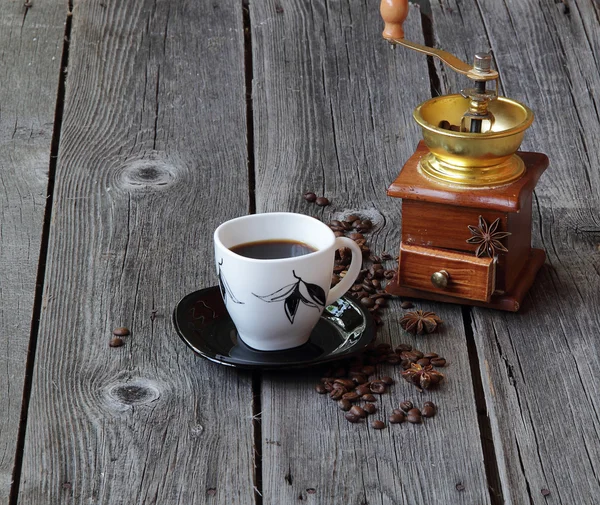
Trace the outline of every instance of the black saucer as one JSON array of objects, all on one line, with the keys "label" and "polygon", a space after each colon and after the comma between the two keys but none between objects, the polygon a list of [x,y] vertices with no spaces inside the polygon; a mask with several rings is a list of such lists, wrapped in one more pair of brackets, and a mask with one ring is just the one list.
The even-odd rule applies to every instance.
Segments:
[{"label": "black saucer", "polygon": [[302,368],[346,357],[364,349],[374,339],[374,325],[370,314],[357,302],[346,296],[341,298],[326,308],[306,344],[292,349],[280,351],[258,351],[251,348],[238,338],[236,329],[226,310],[218,288],[215,286],[188,294],[176,305],[173,316],[173,322],[179,336],[195,353],[216,363],[234,367],[264,369]]}]

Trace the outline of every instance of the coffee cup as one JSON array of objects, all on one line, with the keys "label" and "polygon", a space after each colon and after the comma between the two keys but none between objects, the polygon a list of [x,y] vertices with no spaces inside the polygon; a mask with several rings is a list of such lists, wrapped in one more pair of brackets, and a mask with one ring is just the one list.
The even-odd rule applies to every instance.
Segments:
[{"label": "coffee cup", "polygon": [[[221,294],[227,310],[236,327],[240,339],[250,347],[262,351],[275,351],[297,347],[307,342],[325,307],[341,297],[354,283],[362,267],[362,251],[354,241],[345,237],[336,237],[330,228],[319,220],[302,214],[275,212],[249,215],[230,220],[220,225],[214,232],[215,260]],[[336,249],[349,248],[352,253],[351,263],[344,278],[334,287],[330,289]]]}]

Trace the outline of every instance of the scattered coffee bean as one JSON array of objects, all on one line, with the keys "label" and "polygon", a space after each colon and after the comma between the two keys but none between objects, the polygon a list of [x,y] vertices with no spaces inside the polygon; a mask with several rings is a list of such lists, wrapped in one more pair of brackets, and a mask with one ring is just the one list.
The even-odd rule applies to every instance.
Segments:
[{"label": "scattered coffee bean", "polygon": [[411,302],[407,301],[403,302],[402,301],[401,308],[404,309],[409,309],[414,307],[414,306]]},{"label": "scattered coffee bean", "polygon": [[408,412],[415,407],[411,401],[404,401],[399,406],[402,411],[407,412]]},{"label": "scattered coffee bean", "polygon": [[320,394],[325,394],[328,392],[324,385],[322,384],[317,384],[315,388],[316,392]]},{"label": "scattered coffee bean", "polygon": [[343,387],[341,388],[337,388],[332,390],[329,395],[331,399],[336,401],[342,399],[343,396],[346,391]]},{"label": "scattered coffee bean", "polygon": [[321,206],[327,206],[331,203],[330,202],[326,197],[317,197],[315,201],[316,205]]},{"label": "scattered coffee bean", "polygon": [[405,415],[405,414],[402,410],[398,409],[393,409],[392,414],[400,414]]},{"label": "scattered coffee bean", "polygon": [[444,367],[446,364],[446,360],[443,358],[434,358],[430,360],[431,365],[438,367]]},{"label": "scattered coffee bean", "polygon": [[394,384],[394,380],[390,377],[389,376],[385,376],[381,378],[381,381],[385,384],[389,386]]},{"label": "scattered coffee bean", "polygon": [[541,489],[541,494],[544,496],[549,496],[551,494],[549,490],[544,488],[545,489]]},{"label": "scattered coffee bean", "polygon": [[408,344],[406,344],[402,343],[404,344],[400,344],[395,348],[395,352],[398,353],[405,352],[409,352],[412,350],[412,346]]},{"label": "scattered coffee bean", "polygon": [[345,219],[346,222],[352,223],[355,221],[360,219],[360,217],[356,215],[352,214],[348,216]]},{"label": "scattered coffee bean", "polygon": [[363,408],[368,414],[372,414],[377,411],[377,408],[375,404],[371,403],[366,403]]},{"label": "scattered coffee bean", "polygon": [[428,418],[434,417],[436,413],[436,409],[434,405],[432,404],[430,405],[425,405],[422,410],[422,416]]},{"label": "scattered coffee bean", "polygon": [[386,426],[384,422],[380,420],[376,420],[371,423],[372,428],[377,430],[384,429]]},{"label": "scattered coffee bean", "polygon": [[406,418],[405,414],[403,412],[400,412],[396,413],[392,413],[389,417],[389,422],[393,424],[398,424],[403,422],[407,419]]},{"label": "scattered coffee bean", "polygon": [[363,306],[367,308],[371,308],[375,306],[375,301],[368,297],[362,297],[360,301]]},{"label": "scattered coffee bean", "polygon": [[[352,389],[354,386],[354,382],[350,379],[341,378],[337,378],[334,380],[334,384],[339,384],[345,387],[345,388]],[[344,375],[346,375],[345,371],[344,370]]]},{"label": "scattered coffee bean", "polygon": [[438,356],[438,354],[433,352],[429,352],[424,354],[424,358],[432,359],[433,358],[437,358]]},{"label": "scattered coffee bean", "polygon": [[349,422],[354,423],[358,423],[360,420],[362,418],[354,414],[350,411],[349,411],[345,413],[345,417]]},{"label": "scattered coffee bean", "polygon": [[430,365],[430,359],[424,357],[417,360],[417,364],[418,364],[423,367]]},{"label": "scattered coffee bean", "polygon": [[122,327],[118,327],[113,330],[113,335],[123,337],[121,336],[126,336],[130,335],[130,331],[128,328]]},{"label": "scattered coffee bean", "polygon": [[304,199],[309,202],[315,202],[317,198],[317,196],[315,193],[311,192],[306,192],[304,195]]},{"label": "scattered coffee bean", "polygon": [[346,399],[342,399],[338,401],[338,405],[340,409],[344,411],[348,411],[351,409],[352,405],[350,401]]},{"label": "scattered coffee bean", "polygon": [[362,396],[367,395],[365,394],[370,394],[370,389],[369,384],[365,383],[356,388],[356,393]]},{"label": "scattered coffee bean", "polygon": [[361,418],[363,418],[367,417],[367,412],[361,407],[357,405],[353,405],[355,406],[352,406],[349,412]]},{"label": "scattered coffee bean", "polygon": [[414,408],[408,411],[406,415],[408,422],[415,424],[418,424],[422,422],[422,418],[420,409]]},{"label": "scattered coffee bean", "polygon": [[457,483],[455,487],[457,491],[463,491],[465,490],[465,486],[461,483]]},{"label": "scattered coffee bean", "polygon": [[387,387],[385,383],[380,380],[375,380],[370,383],[370,389],[372,393],[377,394],[383,394],[387,391]]},{"label": "scattered coffee bean", "polygon": [[344,394],[342,397],[343,400],[347,400],[348,401],[353,402],[357,401],[360,397],[360,395],[353,391],[354,392],[349,392]]},{"label": "scattered coffee bean", "polygon": [[119,337],[115,337],[111,339],[109,343],[109,346],[115,348],[120,347],[124,345],[124,340]]},{"label": "scattered coffee bean", "polygon": [[373,402],[377,401],[375,396],[371,395],[373,394],[368,393],[361,396],[361,399],[368,402]]}]

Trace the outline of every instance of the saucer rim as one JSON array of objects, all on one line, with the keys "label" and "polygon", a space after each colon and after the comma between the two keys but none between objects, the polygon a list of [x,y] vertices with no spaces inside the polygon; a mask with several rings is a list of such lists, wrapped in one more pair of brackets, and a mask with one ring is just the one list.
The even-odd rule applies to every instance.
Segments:
[{"label": "saucer rim", "polygon": [[[286,363],[264,363],[232,362],[230,356],[216,355],[210,355],[193,346],[185,336],[178,323],[177,314],[179,307],[191,298],[202,297],[202,293],[220,289],[216,284],[187,294],[175,305],[172,315],[172,321],[178,336],[194,354],[214,363],[232,368],[251,370],[264,370],[281,371],[287,369],[298,369],[314,367],[326,363],[348,358],[358,354],[365,349],[370,342],[375,338],[375,326],[372,314],[356,300],[346,294],[339,298],[350,301],[361,313],[365,322],[365,327],[356,344],[345,351],[334,356],[328,354],[321,358],[307,361]],[[251,348],[255,353],[266,354],[279,351],[263,351]],[[229,313],[223,316],[231,320]],[[365,339],[370,333],[372,338]],[[324,318],[323,314],[320,319]]]}]

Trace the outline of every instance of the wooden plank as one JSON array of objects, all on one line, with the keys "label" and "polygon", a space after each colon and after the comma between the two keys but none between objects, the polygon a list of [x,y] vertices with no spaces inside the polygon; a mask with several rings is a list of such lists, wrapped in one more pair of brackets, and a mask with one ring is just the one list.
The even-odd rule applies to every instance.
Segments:
[{"label": "wooden plank", "polygon": [[[240,1],[187,3],[163,1],[116,2],[99,0],[75,3],[65,109],[57,172],[43,307],[22,468],[19,504],[60,503],[128,504],[253,503],[252,396],[250,375],[217,366],[193,355],[175,334],[171,321],[173,306],[187,293],[216,283],[211,233],[221,221],[246,212],[249,204],[247,176],[242,12]],[[113,327],[126,326],[133,332],[118,349],[108,347]]]},{"label": "wooden plank", "polygon": [[47,189],[51,145],[66,14],[66,6],[55,2],[35,4],[35,8],[26,8],[22,2],[0,0],[0,130],[0,333],[2,340],[0,347],[0,401],[2,408],[0,419],[0,504],[8,501],[14,467],[22,402],[26,363],[30,336]]},{"label": "wooden plank", "polygon": [[[600,262],[599,181],[597,146],[600,130],[597,106],[599,81],[597,49],[600,45],[599,8],[594,2],[587,0],[558,3],[546,0],[534,7],[526,2],[482,0],[476,4],[458,2],[432,3],[435,34],[444,48],[468,59],[467,53],[489,46],[493,49],[505,94],[528,105],[537,116],[526,137],[523,148],[544,152],[550,157],[550,167],[541,179],[534,196],[534,243],[547,251],[548,258],[520,312],[513,315],[473,309],[473,324],[504,495],[505,503],[596,503],[600,492],[600,431],[598,381],[600,374],[600,344],[597,337],[600,329]],[[457,89],[458,83],[446,71],[442,76]],[[551,494],[546,498],[541,490],[548,490]]]},{"label": "wooden plank", "polygon": [[[369,240],[375,252],[398,250],[400,240],[400,201],[386,196],[386,189],[418,144],[419,132],[411,116],[412,108],[430,96],[426,59],[400,48],[393,52],[381,38],[383,23],[373,2],[314,2],[250,2],[254,79],[253,96],[257,211],[288,210],[311,214],[326,221],[353,213],[372,218],[376,228]],[[440,415],[424,426],[402,425],[375,431],[367,424],[349,425],[334,402],[313,392],[320,373],[311,369],[299,375],[265,374],[262,387],[263,504],[295,503],[301,500],[322,504],[490,503],[488,493],[460,309],[453,306],[418,303],[418,308],[436,310],[446,322],[446,330],[438,336],[410,338],[399,328],[399,300],[393,301],[377,339],[397,344],[406,339],[426,351],[437,350],[453,363],[447,370],[448,382],[438,391],[419,395],[411,385],[399,379],[398,369],[381,367],[380,374],[391,373],[399,382],[381,400],[379,418],[384,420],[401,401],[409,397],[418,403],[431,399],[440,405]],[[333,204],[323,209],[303,201],[303,192],[311,190],[330,199]],[[407,21],[407,36],[419,41],[421,30],[418,11]]]}]

